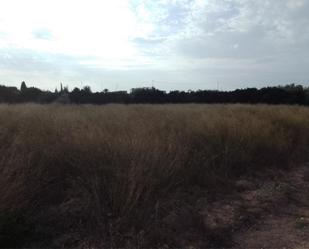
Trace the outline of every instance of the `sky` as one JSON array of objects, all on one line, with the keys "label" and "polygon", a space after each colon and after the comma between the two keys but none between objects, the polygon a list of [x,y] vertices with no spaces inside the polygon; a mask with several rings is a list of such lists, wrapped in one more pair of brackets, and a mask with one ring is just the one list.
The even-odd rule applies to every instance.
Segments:
[{"label": "sky", "polygon": [[87,85],[95,91],[101,91],[106,88],[112,90],[128,90],[135,87],[154,87],[165,90],[184,90],[209,89],[230,90],[238,88],[259,87],[293,83],[309,86],[309,0],[147,0],[0,0],[0,85],[20,86],[20,81],[26,81],[27,85],[49,90],[53,90],[62,83],[70,89]]}]

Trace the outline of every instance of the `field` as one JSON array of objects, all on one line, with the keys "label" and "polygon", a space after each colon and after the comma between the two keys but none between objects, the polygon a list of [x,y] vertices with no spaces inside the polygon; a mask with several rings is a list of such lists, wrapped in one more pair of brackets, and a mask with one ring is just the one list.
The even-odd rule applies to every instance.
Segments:
[{"label": "field", "polygon": [[[198,248],[233,246],[232,230],[239,231],[249,224],[253,224],[256,218],[268,209],[275,208],[293,195],[293,181],[279,186],[283,192],[270,192],[279,189],[275,181],[286,182],[284,178],[300,172],[298,167],[308,161],[309,141],[309,108],[297,106],[241,105],[107,105],[103,106],[81,105],[9,105],[1,104],[0,112],[0,247],[76,247],[85,248],[93,246],[113,248],[118,247],[145,248],[156,247],[175,248],[192,246]],[[241,202],[249,190],[260,191],[256,202]],[[307,218],[300,215],[295,224],[307,229]],[[262,209],[255,212],[249,212],[249,204],[255,207]],[[241,211],[243,218],[237,217]],[[306,173],[307,165],[302,168]]]}]

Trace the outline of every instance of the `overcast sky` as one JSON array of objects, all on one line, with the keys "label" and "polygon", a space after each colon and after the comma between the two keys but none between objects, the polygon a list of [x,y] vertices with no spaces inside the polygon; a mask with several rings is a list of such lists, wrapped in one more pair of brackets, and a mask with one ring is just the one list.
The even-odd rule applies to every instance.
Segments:
[{"label": "overcast sky", "polygon": [[71,89],[75,86],[89,85],[93,90],[100,91],[106,88],[113,90],[129,89],[134,87],[151,86],[166,90],[177,89],[181,90],[196,89],[230,89],[294,83],[309,84],[309,0],[148,0],[0,0],[0,84],[19,86],[21,81],[25,80],[27,84],[46,89],[54,90],[61,82]]}]

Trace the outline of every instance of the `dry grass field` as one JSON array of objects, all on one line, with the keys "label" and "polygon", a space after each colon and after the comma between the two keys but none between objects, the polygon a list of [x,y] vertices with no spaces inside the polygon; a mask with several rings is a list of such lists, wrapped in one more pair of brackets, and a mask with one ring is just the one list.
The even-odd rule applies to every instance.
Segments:
[{"label": "dry grass field", "polygon": [[239,179],[255,179],[272,178],[308,160],[309,140],[309,108],[296,106],[238,105],[109,105],[102,106],[46,105],[1,105],[0,107],[0,245],[4,247],[90,247],[94,245],[111,248],[116,247],[163,247],[167,248],[193,246],[204,248],[208,245],[222,245],[217,230],[226,235],[228,231],[213,227],[202,217],[210,204],[220,201],[226,195],[235,193]]}]

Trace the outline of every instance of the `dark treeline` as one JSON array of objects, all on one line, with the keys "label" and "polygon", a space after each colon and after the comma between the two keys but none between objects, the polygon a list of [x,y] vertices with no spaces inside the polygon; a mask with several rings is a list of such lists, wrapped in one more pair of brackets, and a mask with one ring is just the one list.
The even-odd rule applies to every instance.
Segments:
[{"label": "dark treeline", "polygon": [[27,87],[25,82],[22,82],[20,89],[13,87],[9,87],[0,85],[0,103],[24,103],[28,102],[43,103],[50,103],[54,102],[65,103],[88,104],[124,103],[212,103],[249,103],[253,104],[257,103],[278,104],[292,104],[309,105],[309,89],[299,85],[292,84],[284,86],[266,87],[260,89],[254,88],[239,89],[232,91],[199,90],[195,91],[172,91],[168,92],[157,89],[153,87],[149,88],[133,88],[130,92],[124,91],[118,91],[110,92],[107,88],[101,92],[92,92],[90,87],[86,86],[81,89],[75,88],[70,92],[67,87],[62,87],[62,83],[59,92],[57,89],[53,92],[49,91],[44,91],[34,87]]}]

